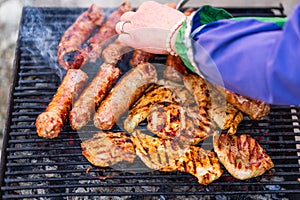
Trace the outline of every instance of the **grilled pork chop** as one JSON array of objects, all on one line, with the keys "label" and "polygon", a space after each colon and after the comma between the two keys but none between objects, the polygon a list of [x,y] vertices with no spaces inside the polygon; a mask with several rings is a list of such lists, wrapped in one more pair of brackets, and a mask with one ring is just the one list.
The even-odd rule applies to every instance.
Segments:
[{"label": "grilled pork chop", "polygon": [[242,122],[243,118],[243,114],[231,104],[229,103],[227,103],[226,108],[226,114],[223,125],[221,128],[223,130],[227,130],[227,133],[230,134],[235,134],[238,128],[238,125]]},{"label": "grilled pork chop", "polygon": [[195,146],[189,146],[179,159],[176,164],[177,166],[177,170],[189,173],[197,177],[199,183],[205,185],[207,185],[216,180],[223,174],[223,170],[221,168],[219,161],[214,152],[211,152]]},{"label": "grilled pork chop", "polygon": [[198,147],[192,146],[188,146],[178,143],[174,140],[167,140],[159,138],[155,138],[149,135],[144,134],[137,130],[132,133],[131,138],[135,146],[136,153],[146,165],[151,169],[163,171],[171,171],[178,170],[182,172],[186,172],[191,174],[198,178],[198,183],[206,185],[217,179],[221,176],[223,172],[217,159],[214,153],[206,151]]},{"label": "grilled pork chop", "polygon": [[81,143],[82,150],[82,154],[86,157],[89,162],[96,166],[103,167],[111,166],[117,163],[122,161],[133,162],[136,156],[134,148],[132,143],[130,139],[125,132],[105,132],[101,131],[96,133],[93,137]]},{"label": "grilled pork chop", "polygon": [[138,99],[138,100],[129,111],[128,117],[125,119],[124,124],[124,129],[130,133],[133,132],[136,127],[141,121],[145,120],[150,111],[153,106],[162,102],[177,103],[179,104],[189,100],[188,99],[183,97],[188,93],[182,89],[180,89],[174,90],[173,88],[155,84],[151,86],[150,85],[150,89],[148,89],[142,97]]},{"label": "grilled pork chop", "polygon": [[218,156],[219,160],[225,167],[232,176],[238,179],[243,180],[252,178],[261,175],[274,166],[274,165],[271,159],[265,152],[263,148],[251,136],[244,134],[238,136],[234,135],[222,134],[215,134],[214,137],[214,150]]},{"label": "grilled pork chop", "polygon": [[238,125],[243,119],[243,114],[236,108],[226,101],[225,97],[220,93],[220,91],[215,88],[209,83],[199,76],[194,74],[184,75],[184,84],[191,93],[193,93],[195,99],[200,110],[206,111],[210,119],[214,121],[218,125],[220,129],[224,130],[228,129],[228,134],[234,134],[237,130]]},{"label": "grilled pork chop", "polygon": [[196,144],[208,137],[215,129],[215,127],[205,115],[203,116],[195,112],[190,109],[177,104],[171,104],[160,104],[153,107],[150,112],[147,118],[148,123],[147,127],[149,131],[160,137],[164,139],[175,139],[188,145],[192,144]]},{"label": "grilled pork chop", "polygon": [[235,93],[227,90],[221,87],[214,84],[213,86],[219,91],[222,96],[226,98],[226,100],[241,111],[246,114],[253,120],[260,120],[265,117],[270,113],[270,105],[264,102],[257,100],[252,99]]}]

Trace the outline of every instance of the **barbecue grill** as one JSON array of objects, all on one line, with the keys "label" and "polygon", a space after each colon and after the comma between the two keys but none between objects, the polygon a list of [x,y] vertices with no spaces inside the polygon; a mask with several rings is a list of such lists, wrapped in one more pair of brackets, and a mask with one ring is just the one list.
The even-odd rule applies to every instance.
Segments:
[{"label": "barbecue grill", "polygon": [[[14,79],[11,89],[10,104],[5,131],[1,165],[1,199],[132,199],[244,199],[300,199],[300,189],[299,185],[300,173],[299,155],[300,137],[300,108],[296,106],[271,106],[271,113],[261,121],[253,121],[246,117],[239,126],[238,133],[246,133],[251,135],[257,140],[274,162],[275,167],[267,173],[259,177],[244,181],[237,180],[225,171],[221,178],[207,186],[199,185],[195,177],[189,174],[177,172],[142,171],[138,167],[133,171],[120,170],[113,168],[101,168],[93,166],[82,156],[80,147],[81,139],[76,131],[72,131],[68,124],[57,138],[51,140],[38,137],[35,128],[35,119],[47,106],[60,83],[64,72],[58,65],[56,56],[57,46],[61,36],[68,26],[83,12],[84,8],[55,8],[23,7],[13,73]],[[283,7],[279,6],[270,8],[225,8],[235,16],[284,16]],[[152,62],[164,63],[165,58],[160,56]],[[112,12],[111,8],[105,11]],[[91,128],[91,132],[96,131]]]}]

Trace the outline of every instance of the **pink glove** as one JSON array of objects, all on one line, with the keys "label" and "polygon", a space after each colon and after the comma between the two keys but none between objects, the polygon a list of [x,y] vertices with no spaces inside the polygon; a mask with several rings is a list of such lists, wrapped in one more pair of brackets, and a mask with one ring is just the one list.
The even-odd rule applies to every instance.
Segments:
[{"label": "pink glove", "polygon": [[[147,1],[140,5],[136,12],[127,12],[121,16],[121,20],[116,26],[116,30],[119,34],[119,40],[127,45],[137,49],[141,49],[148,52],[158,54],[168,54],[167,48],[169,45],[174,52],[175,50],[174,45],[176,37],[176,31],[172,31],[175,32],[170,35],[171,29],[176,30],[180,27],[181,23],[185,18],[185,15],[181,12],[165,5],[163,5],[153,1]],[[171,41],[168,40],[171,38]]]}]

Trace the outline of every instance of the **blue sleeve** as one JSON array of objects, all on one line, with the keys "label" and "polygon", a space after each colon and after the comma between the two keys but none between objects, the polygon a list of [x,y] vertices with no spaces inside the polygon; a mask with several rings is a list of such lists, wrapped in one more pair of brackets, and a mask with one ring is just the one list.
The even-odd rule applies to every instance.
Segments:
[{"label": "blue sleeve", "polygon": [[245,96],[264,101],[271,104],[284,105],[300,105],[300,7],[300,3],[281,28],[277,23],[261,21],[254,19],[246,19],[240,20],[228,19],[220,20],[196,27],[191,33],[193,40],[192,44],[194,56],[194,62],[203,76],[209,80],[223,86],[229,90]]}]

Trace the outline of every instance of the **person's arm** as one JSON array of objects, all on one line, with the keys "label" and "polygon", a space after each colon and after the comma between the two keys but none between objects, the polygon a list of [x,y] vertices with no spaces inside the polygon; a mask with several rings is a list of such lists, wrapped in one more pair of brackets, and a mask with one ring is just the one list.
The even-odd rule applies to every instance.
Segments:
[{"label": "person's arm", "polygon": [[183,59],[185,63],[191,70],[200,74],[208,80],[223,86],[229,90],[243,95],[273,104],[289,105],[290,104],[300,105],[300,79],[298,76],[300,72],[300,32],[300,7],[298,6],[287,20],[278,18],[262,19],[257,18],[241,19],[230,18],[207,23],[208,24],[199,23],[201,9],[195,13],[193,17],[182,26],[177,35],[177,39],[175,44],[177,52]]}]

